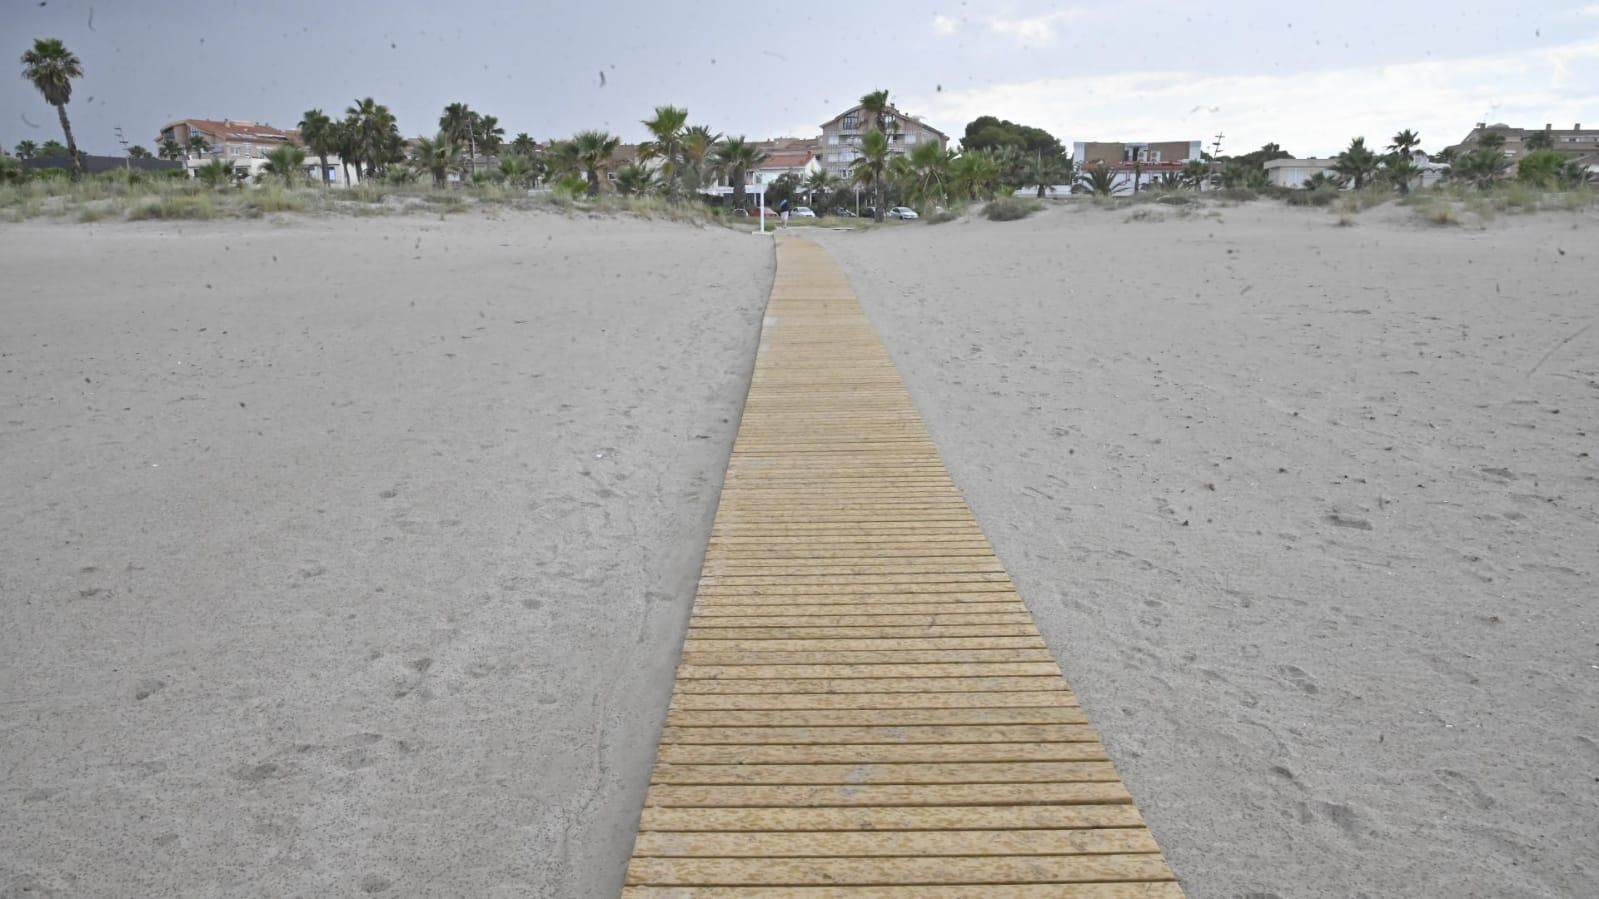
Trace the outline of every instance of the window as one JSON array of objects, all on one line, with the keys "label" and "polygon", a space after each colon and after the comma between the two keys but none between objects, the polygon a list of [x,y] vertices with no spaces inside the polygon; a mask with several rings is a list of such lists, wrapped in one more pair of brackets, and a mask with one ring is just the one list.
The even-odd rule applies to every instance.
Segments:
[{"label": "window", "polygon": [[829,135],[828,143],[831,145],[837,145],[839,142],[839,137],[837,134]]},{"label": "window", "polygon": [[906,133],[904,136],[904,142],[907,144],[914,144],[916,141],[916,135],[913,133]]},{"label": "window", "polygon": [[842,121],[842,128],[845,130],[856,130],[859,126],[859,118],[854,114],[849,114],[844,117]]}]

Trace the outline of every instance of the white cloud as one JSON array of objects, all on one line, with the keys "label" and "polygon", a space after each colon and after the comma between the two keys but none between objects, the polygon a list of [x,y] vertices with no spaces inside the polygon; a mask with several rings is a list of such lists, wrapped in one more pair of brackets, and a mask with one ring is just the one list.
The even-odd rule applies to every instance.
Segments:
[{"label": "white cloud", "polygon": [[1599,3],[1587,5],[1576,10],[1577,15],[1584,17],[1592,17],[1599,18]]},{"label": "white cloud", "polygon": [[1456,143],[1478,120],[1503,121],[1524,126],[1582,121],[1583,111],[1599,107],[1599,36],[1561,45],[1467,58],[1339,68],[1289,74],[1210,75],[1182,70],[1043,79],[908,98],[903,108],[920,110],[935,125],[957,135],[969,120],[987,114],[1044,127],[1063,140],[1204,140],[1207,146],[1218,131],[1226,133],[1222,152],[1247,151],[1274,140],[1299,156],[1333,153],[1358,134],[1380,144],[1403,127],[1420,130],[1428,150]]},{"label": "white cloud", "polygon": [[957,19],[942,14],[936,15],[933,21],[933,30],[940,36],[951,36],[974,24],[992,34],[1000,36],[1026,46],[1042,47],[1054,43],[1058,35],[1057,28],[1081,14],[1075,7],[1035,16],[1009,18],[998,16],[980,17],[976,19]]},{"label": "white cloud", "polygon": [[1034,17],[1010,19],[992,18],[986,20],[987,26],[995,33],[1013,38],[1020,43],[1033,46],[1045,46],[1053,43],[1056,37],[1056,26],[1076,17],[1076,10],[1068,9]]}]

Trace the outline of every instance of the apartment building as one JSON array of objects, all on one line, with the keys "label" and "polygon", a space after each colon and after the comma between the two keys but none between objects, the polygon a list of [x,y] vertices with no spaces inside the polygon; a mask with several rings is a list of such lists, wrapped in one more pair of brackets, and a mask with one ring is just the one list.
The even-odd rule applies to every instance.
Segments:
[{"label": "apartment building", "polygon": [[[163,126],[155,142],[158,150],[167,140],[171,140],[186,151],[186,167],[193,169],[215,158],[230,159],[240,177],[255,177],[266,164],[265,155],[285,143],[302,144],[298,130],[279,129],[263,123],[240,120],[182,119]],[[337,156],[330,156],[326,177],[331,184],[343,185],[344,171]],[[324,174],[318,172],[320,160],[307,153],[307,175],[314,180],[323,180]],[[204,153],[190,151],[190,140],[195,137],[203,139],[208,147]],[[350,179],[353,184],[358,182],[357,167],[352,165]]]},{"label": "apartment building", "polygon": [[[858,105],[835,117],[822,125],[818,151],[820,155],[819,165],[833,175],[846,178],[852,175],[852,163],[860,156],[859,147],[861,137],[865,130],[873,125],[873,117]],[[898,154],[908,153],[919,144],[935,142],[942,148],[947,147],[949,136],[935,128],[890,106],[885,124],[891,152]]]},{"label": "apartment building", "polygon": [[1501,135],[1504,139],[1503,148],[1506,158],[1514,162],[1529,152],[1527,141],[1531,136],[1541,133],[1547,136],[1549,147],[1574,158],[1588,156],[1599,153],[1599,129],[1583,129],[1579,122],[1568,129],[1555,128],[1551,122],[1540,129],[1515,128],[1502,123],[1490,124],[1479,122],[1465,138],[1449,149],[1458,153],[1474,149],[1483,136],[1491,133]]}]

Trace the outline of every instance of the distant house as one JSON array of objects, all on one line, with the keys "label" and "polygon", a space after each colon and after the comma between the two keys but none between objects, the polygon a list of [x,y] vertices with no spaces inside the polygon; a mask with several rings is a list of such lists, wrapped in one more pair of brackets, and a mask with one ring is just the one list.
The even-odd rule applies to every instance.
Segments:
[{"label": "distant house", "polygon": [[[821,125],[819,166],[836,176],[847,178],[853,174],[852,164],[860,155],[858,147],[865,130],[871,125],[872,116],[857,105]],[[890,106],[887,115],[887,133],[891,154],[906,154],[919,144],[935,142],[942,148],[947,147],[949,137],[937,129]]]},{"label": "distant house", "polygon": [[[823,167],[815,154],[810,149],[770,151],[761,163],[746,173],[745,186],[746,193],[757,194],[764,193],[766,187],[785,175],[792,175],[802,181]],[[719,178],[716,184],[702,192],[709,195],[725,197],[734,194],[734,188],[724,174]]]},{"label": "distant house", "polygon": [[[169,139],[185,151],[185,164],[191,171],[213,159],[221,158],[231,161],[238,177],[257,177],[266,164],[266,154],[280,146],[290,143],[303,145],[298,131],[278,129],[263,123],[240,120],[183,119],[164,125],[156,139],[157,151]],[[328,162],[327,181],[337,185],[344,184],[343,167],[337,155],[330,155]],[[311,179],[321,182],[320,159],[307,151],[306,172]],[[190,140],[199,136],[207,145],[207,150],[201,154],[190,150]],[[358,166],[351,164],[350,184],[359,183]]]},{"label": "distant house", "polygon": [[1110,142],[1080,141],[1073,144],[1073,162],[1078,170],[1105,168],[1111,170],[1118,190],[1132,191],[1137,181],[1147,184],[1167,173],[1181,173],[1188,161],[1202,159],[1201,140],[1186,141],[1142,142]]},{"label": "distant house", "polygon": [[1332,178],[1335,174],[1333,170],[1336,160],[1332,158],[1313,158],[1295,159],[1290,158],[1270,160],[1264,163],[1264,167],[1268,182],[1273,186],[1289,188],[1300,188],[1317,175],[1322,174]]},{"label": "distant house", "polygon": [[1525,142],[1531,136],[1540,132],[1548,137],[1550,147],[1574,159],[1599,153],[1599,129],[1583,129],[1580,123],[1576,123],[1569,129],[1558,129],[1548,123],[1541,129],[1514,128],[1502,123],[1490,124],[1479,122],[1465,138],[1449,149],[1457,154],[1474,149],[1485,135],[1497,134],[1504,138],[1503,153],[1508,160],[1516,162],[1529,151]]},{"label": "distant house", "polygon": [[[1334,158],[1313,158],[1297,159],[1288,158],[1267,161],[1263,164],[1269,185],[1287,188],[1301,188],[1319,173],[1336,178],[1334,167],[1338,161]],[[1418,179],[1412,186],[1430,186],[1442,180],[1447,170],[1446,166],[1431,162],[1427,154],[1418,150],[1412,153],[1412,160],[1418,171]]]}]

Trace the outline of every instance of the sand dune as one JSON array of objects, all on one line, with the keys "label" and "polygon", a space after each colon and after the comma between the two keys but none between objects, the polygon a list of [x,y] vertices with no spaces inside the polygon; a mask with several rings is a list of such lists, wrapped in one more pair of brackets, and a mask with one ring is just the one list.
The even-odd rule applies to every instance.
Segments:
[{"label": "sand dune", "polygon": [[771,246],[745,234],[635,222],[520,215],[506,220],[412,218],[108,227],[6,226],[0,245],[0,731],[0,894],[38,896],[612,896],[619,889],[770,281]]},{"label": "sand dune", "polygon": [[1599,880],[1599,462],[1598,218],[1565,214],[1499,221],[1480,231],[1413,226],[1401,210],[1373,211],[1345,229],[1328,214],[1254,204],[1166,222],[1126,221],[1127,212],[1058,209],[1022,223],[964,222],[822,236],[842,261],[900,365],[944,455],[1055,650],[1191,896],[1578,896]]}]

